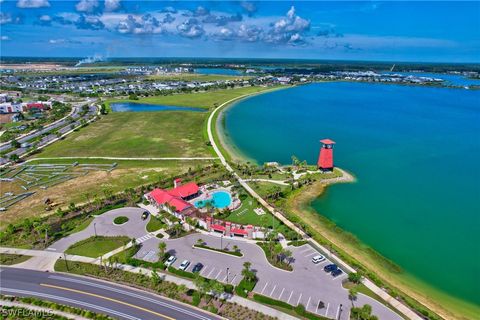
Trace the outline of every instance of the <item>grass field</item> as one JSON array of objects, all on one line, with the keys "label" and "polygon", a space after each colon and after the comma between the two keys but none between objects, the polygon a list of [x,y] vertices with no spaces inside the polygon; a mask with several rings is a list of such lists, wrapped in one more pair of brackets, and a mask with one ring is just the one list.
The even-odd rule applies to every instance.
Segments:
[{"label": "grass field", "polygon": [[[1,213],[2,221],[0,225],[0,229],[5,228],[8,224],[17,222],[27,217],[37,216],[47,214],[52,214],[56,208],[51,211],[46,211],[44,201],[47,198],[58,204],[58,207],[66,208],[72,202],[78,205],[86,201],[85,195],[89,193],[92,198],[95,194],[103,198],[103,190],[107,188],[112,190],[113,193],[124,191],[127,188],[136,187],[145,184],[149,184],[159,180],[162,177],[184,173],[190,168],[194,168],[212,163],[212,161],[204,161],[200,160],[194,161],[138,161],[122,161],[117,161],[117,168],[110,172],[101,171],[91,172],[86,175],[65,182],[49,188],[45,190],[41,189],[37,189],[36,193],[11,207],[6,211]],[[32,161],[32,164],[37,163],[71,163],[75,161],[92,164],[112,163],[112,160],[92,159],[58,159],[56,160],[42,160]],[[19,183],[2,183],[2,192],[13,192],[16,194],[23,192]]]},{"label": "grass field", "polygon": [[162,104],[176,106],[197,107],[210,108],[217,104],[218,105],[229,100],[242,95],[259,92],[266,90],[268,88],[262,87],[241,87],[243,88],[227,89],[196,93],[180,94],[175,94],[163,96],[157,96],[142,98],[138,100],[109,100],[105,103],[120,102],[148,103],[155,104]]},{"label": "grass field", "polygon": [[201,133],[206,115],[207,114],[195,112],[164,111],[160,112],[111,113],[85,128],[71,134],[62,141],[57,142],[46,148],[40,153],[38,157],[79,156],[146,157],[198,157],[211,155]]},{"label": "grass field", "polygon": [[4,253],[0,254],[0,265],[13,265],[21,263],[26,261],[32,257],[30,256],[14,254],[2,254]]},{"label": "grass field", "polygon": [[130,239],[127,237],[108,237],[99,236],[95,237],[92,237],[81,241],[75,244],[68,248],[65,252],[68,254],[77,255],[95,258],[114,250],[126,244]]}]

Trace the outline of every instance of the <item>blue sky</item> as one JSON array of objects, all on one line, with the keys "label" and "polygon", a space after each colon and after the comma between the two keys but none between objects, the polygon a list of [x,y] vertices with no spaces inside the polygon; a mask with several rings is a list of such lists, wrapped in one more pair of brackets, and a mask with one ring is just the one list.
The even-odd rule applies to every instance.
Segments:
[{"label": "blue sky", "polygon": [[90,0],[62,1],[48,0],[0,0],[1,56],[55,56],[78,57],[94,56],[113,57],[194,57],[277,58],[405,61],[457,62],[480,62],[480,2],[437,2],[357,1],[353,2],[299,1],[162,1]]}]

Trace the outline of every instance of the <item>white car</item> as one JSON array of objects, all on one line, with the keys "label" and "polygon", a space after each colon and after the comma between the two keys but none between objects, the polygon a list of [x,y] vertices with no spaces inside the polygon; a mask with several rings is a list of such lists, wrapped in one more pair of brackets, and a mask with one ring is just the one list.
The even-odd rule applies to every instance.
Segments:
[{"label": "white car", "polygon": [[172,255],[172,256],[169,257],[165,263],[165,266],[168,267],[172,265],[177,259],[176,257]]},{"label": "white car", "polygon": [[317,255],[312,258],[312,262],[315,264],[317,264],[325,260],[325,257],[321,255]]},{"label": "white car", "polygon": [[184,260],[181,264],[179,268],[180,270],[184,270],[185,271],[188,267],[190,264],[191,263],[187,260]]}]

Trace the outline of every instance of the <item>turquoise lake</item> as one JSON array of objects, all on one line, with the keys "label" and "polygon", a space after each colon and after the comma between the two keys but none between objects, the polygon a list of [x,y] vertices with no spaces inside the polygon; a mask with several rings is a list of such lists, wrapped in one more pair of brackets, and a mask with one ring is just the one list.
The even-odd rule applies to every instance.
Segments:
[{"label": "turquoise lake", "polygon": [[286,164],[291,163],[291,155],[314,164],[317,160],[321,138],[331,138],[337,142],[334,152],[336,165],[352,172],[358,179],[357,183],[332,186],[312,204],[315,209],[403,268],[408,273],[440,290],[462,299],[480,304],[478,292],[478,276],[480,269],[480,91],[427,87],[341,82],[331,82],[306,85],[256,96],[239,102],[227,110],[225,116],[225,131],[229,140],[246,156],[259,162],[276,161]]}]

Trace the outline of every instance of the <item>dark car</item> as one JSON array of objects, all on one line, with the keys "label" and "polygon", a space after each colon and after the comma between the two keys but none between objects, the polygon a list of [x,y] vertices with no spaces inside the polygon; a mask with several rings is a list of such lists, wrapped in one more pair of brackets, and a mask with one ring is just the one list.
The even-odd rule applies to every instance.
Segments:
[{"label": "dark car", "polygon": [[146,220],[148,218],[149,214],[149,212],[148,211],[144,211],[142,214],[142,220]]},{"label": "dark car", "polygon": [[338,266],[335,264],[328,264],[330,265],[326,265],[324,268],[324,271],[328,273],[329,272],[331,272],[338,269]]},{"label": "dark car", "polygon": [[197,265],[196,263],[192,269],[193,274],[194,273],[198,272],[203,268],[203,264],[199,263],[197,263]]},{"label": "dark car", "polygon": [[338,268],[334,270],[331,272],[331,275],[334,277],[336,277],[342,274],[344,272],[340,269]]}]

